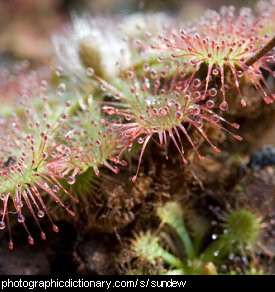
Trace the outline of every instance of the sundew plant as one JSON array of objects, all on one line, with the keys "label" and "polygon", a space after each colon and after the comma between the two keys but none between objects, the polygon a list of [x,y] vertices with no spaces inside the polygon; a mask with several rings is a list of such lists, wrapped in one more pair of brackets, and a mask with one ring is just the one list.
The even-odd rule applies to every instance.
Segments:
[{"label": "sundew plant", "polygon": [[[53,59],[49,65],[34,69],[28,62],[19,62],[12,70],[2,69],[0,73],[0,217],[1,245],[8,237],[8,246],[11,250],[17,247],[12,228],[17,224],[22,226],[22,234],[32,246],[35,242],[32,220],[37,227],[43,240],[47,239],[45,227],[49,225],[54,232],[59,232],[57,220],[69,217],[79,233],[85,232],[78,226],[100,226],[99,221],[115,213],[132,226],[127,238],[119,235],[118,220],[108,220],[108,231],[117,235],[121,251],[125,246],[130,255],[127,264],[118,261],[116,273],[133,274],[259,274],[266,270],[256,260],[265,230],[273,221],[247,203],[240,205],[231,202],[229,210],[219,210],[218,227],[208,226],[207,214],[213,201],[205,199],[208,193],[218,192],[225,185],[217,181],[213,191],[213,173],[207,171],[207,159],[239,162],[235,149],[246,155],[246,141],[250,112],[257,112],[258,119],[274,115],[274,56],[275,34],[274,25],[275,1],[259,2],[255,9],[247,8],[221,7],[219,11],[207,10],[200,16],[188,21],[180,17],[163,13],[141,13],[130,15],[106,17],[84,14],[73,14],[70,23],[52,35]],[[178,176],[175,183],[171,178],[164,184],[166,169]],[[192,193],[191,201],[196,203],[182,204],[184,193]],[[149,224],[143,229],[142,222],[146,216]],[[202,168],[207,179],[202,183]],[[89,215],[84,219],[80,216],[85,212]],[[198,184],[201,191],[193,191]],[[242,264],[232,258],[243,259]],[[242,119],[235,113],[244,113]],[[225,194],[224,203],[229,201]],[[148,210],[153,210],[148,218]]]}]

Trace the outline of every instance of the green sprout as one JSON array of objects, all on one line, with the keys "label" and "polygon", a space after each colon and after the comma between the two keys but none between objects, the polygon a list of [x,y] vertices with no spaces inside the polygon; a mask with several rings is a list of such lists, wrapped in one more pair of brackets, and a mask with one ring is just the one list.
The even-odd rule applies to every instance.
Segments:
[{"label": "green sprout", "polygon": [[[133,241],[132,246],[135,256],[154,264],[157,259],[162,259],[164,263],[169,265],[170,267],[165,274],[186,274],[195,275],[199,274],[204,275],[217,275],[219,264],[224,262],[229,254],[234,253],[246,253],[248,249],[252,251],[255,244],[260,235],[261,227],[261,220],[256,214],[249,210],[243,209],[233,210],[227,214],[222,225],[224,229],[223,234],[219,236],[212,237],[215,241],[209,244],[204,250],[200,248],[196,249],[194,247],[195,238],[191,238],[184,222],[184,213],[182,207],[178,202],[170,201],[157,208],[156,212],[162,223],[168,225],[178,236],[181,243],[181,247],[185,254],[185,257],[177,258],[161,246],[159,237],[148,231],[137,236]],[[252,265],[249,271],[256,271]],[[171,249],[174,250],[175,246]]]},{"label": "green sprout", "polygon": [[184,222],[183,216],[183,212],[181,207],[178,203],[174,202],[169,202],[164,205],[158,208],[157,209],[157,214],[161,221],[161,222],[170,226],[175,230],[181,241],[185,249],[187,257],[190,259],[194,258],[196,254],[191,240],[187,230],[186,229]]},{"label": "green sprout", "polygon": [[156,259],[161,259],[166,263],[176,268],[182,268],[182,264],[180,260],[169,252],[164,249],[159,243],[159,238],[155,235],[154,235],[149,231],[145,232],[147,233],[141,233],[138,235],[136,237],[132,242],[132,243],[131,247],[137,257],[139,257],[149,262],[155,263]]},{"label": "green sprout", "polygon": [[238,252],[239,250],[243,251],[245,249],[252,249],[256,242],[261,230],[261,220],[256,214],[251,211],[244,209],[238,209],[240,210],[231,211],[225,218],[225,222],[223,223],[224,233],[205,250],[201,258],[205,261],[210,260],[215,262],[223,258],[231,252]]}]

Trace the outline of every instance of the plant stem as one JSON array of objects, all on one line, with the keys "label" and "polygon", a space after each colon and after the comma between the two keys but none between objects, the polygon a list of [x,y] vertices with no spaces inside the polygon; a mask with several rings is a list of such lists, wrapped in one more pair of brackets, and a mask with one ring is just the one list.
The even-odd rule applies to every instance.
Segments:
[{"label": "plant stem", "polygon": [[191,240],[187,230],[186,229],[182,221],[181,224],[175,224],[172,226],[175,230],[181,241],[185,249],[186,254],[189,260],[190,259],[194,259],[196,254]]},{"label": "plant stem", "polygon": [[183,265],[181,261],[176,257],[170,253],[163,249],[162,249],[161,253],[161,257],[166,263],[171,265],[172,266],[176,268],[182,269],[183,267]]},{"label": "plant stem", "polygon": [[257,52],[249,59],[245,62],[246,67],[247,66],[250,66],[254,64],[256,62],[267,53],[274,48],[275,44],[275,36],[273,36],[271,40],[263,47]]},{"label": "plant stem", "polygon": [[209,262],[211,262],[216,263],[228,254],[228,245],[226,241],[222,238],[219,239],[211,243],[206,249],[201,256],[201,260],[206,263]]}]

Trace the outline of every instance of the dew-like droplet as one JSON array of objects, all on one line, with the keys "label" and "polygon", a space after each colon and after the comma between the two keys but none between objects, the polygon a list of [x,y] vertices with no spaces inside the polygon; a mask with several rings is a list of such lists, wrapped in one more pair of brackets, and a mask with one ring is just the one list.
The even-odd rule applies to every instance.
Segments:
[{"label": "dew-like droplet", "polygon": [[213,69],[212,72],[213,75],[217,76],[219,73],[220,72],[216,69]]},{"label": "dew-like droplet", "polygon": [[192,99],[190,95],[185,95],[184,98],[185,101],[188,102],[192,100],[190,99]]},{"label": "dew-like droplet", "polygon": [[184,114],[180,111],[176,111],[175,114],[175,118],[178,119],[182,119],[183,115]]},{"label": "dew-like droplet", "polygon": [[42,159],[47,159],[48,155],[45,151],[42,155]]},{"label": "dew-like droplet", "polygon": [[214,106],[214,101],[213,100],[209,100],[206,102],[206,106],[209,108],[213,108]]},{"label": "dew-like droplet", "polygon": [[224,111],[228,109],[228,105],[226,101],[223,101],[220,105],[220,109]]},{"label": "dew-like droplet", "polygon": [[243,75],[243,71],[237,71],[237,77],[241,78]]},{"label": "dew-like droplet", "polygon": [[195,121],[197,125],[197,127],[202,128],[203,126],[203,120],[202,119],[198,119]]},{"label": "dew-like droplet", "polygon": [[206,158],[205,157],[200,155],[198,155],[199,160],[202,161]]},{"label": "dew-like droplet", "polygon": [[247,60],[243,57],[242,57],[238,60],[242,63],[243,63]]},{"label": "dew-like droplet", "polygon": [[241,141],[244,139],[242,137],[238,135],[235,135],[233,136],[236,140]]},{"label": "dew-like droplet", "polygon": [[199,88],[201,84],[201,83],[200,79],[195,79],[193,82],[193,86],[197,88]]},{"label": "dew-like droplet", "polygon": [[128,71],[127,73],[127,77],[129,80],[133,78],[134,76],[134,72],[132,71]]},{"label": "dew-like droplet", "polygon": [[247,103],[246,103],[245,99],[242,98],[241,101],[241,105],[244,107],[246,107]]},{"label": "dew-like droplet", "polygon": [[120,100],[122,96],[121,93],[116,93],[115,92],[114,97],[116,100]]},{"label": "dew-like droplet", "polygon": [[60,189],[58,185],[54,185],[52,188],[53,192],[58,193]]},{"label": "dew-like droplet", "polygon": [[53,231],[57,233],[59,232],[59,229],[57,225],[53,225]]},{"label": "dew-like droplet", "polygon": [[62,114],[61,118],[59,118],[63,121],[65,121],[67,119],[67,115],[66,114]]},{"label": "dew-like droplet", "polygon": [[43,218],[45,214],[44,211],[40,210],[37,212],[37,216],[40,218]]},{"label": "dew-like droplet", "polygon": [[230,260],[234,260],[235,256],[235,254],[231,253],[229,253],[228,258]]},{"label": "dew-like droplet", "polygon": [[28,239],[29,244],[32,245],[34,244],[34,240],[33,237],[29,236]]},{"label": "dew-like droplet", "polygon": [[167,78],[168,74],[169,73],[165,70],[162,70],[160,75],[161,75],[162,78]]},{"label": "dew-like droplet", "polygon": [[103,108],[104,112],[105,112],[110,115],[114,114],[118,111],[114,108],[109,106],[104,106]]},{"label": "dew-like droplet", "polygon": [[95,143],[97,145],[95,146],[99,146],[98,147],[102,145],[102,144],[101,140],[97,139]]},{"label": "dew-like droplet", "polygon": [[213,150],[218,153],[222,152],[221,151],[218,147],[214,146],[213,145]]},{"label": "dew-like droplet", "polygon": [[231,123],[231,126],[234,128],[239,129],[240,127],[241,126],[237,123]]},{"label": "dew-like droplet", "polygon": [[212,240],[216,240],[218,236],[216,235],[218,234],[212,234]]},{"label": "dew-like droplet", "polygon": [[64,83],[60,83],[58,86],[58,92],[56,92],[60,95],[63,95],[65,93],[66,89],[66,84]]},{"label": "dew-like droplet", "polygon": [[128,165],[128,162],[124,160],[120,161],[121,166],[125,166],[124,167]]},{"label": "dew-like droplet", "polygon": [[7,196],[6,194],[2,194],[1,193],[0,198],[2,201],[6,200]]},{"label": "dew-like droplet", "polygon": [[67,211],[71,217],[74,217],[75,216],[75,212],[71,211],[73,210],[67,209]]},{"label": "dew-like droplet", "polygon": [[76,180],[75,176],[69,176],[66,180],[68,184],[73,185],[74,184]]},{"label": "dew-like droplet", "polygon": [[137,140],[137,141],[139,144],[143,144],[144,142],[144,138],[143,137],[139,137]]},{"label": "dew-like droplet", "polygon": [[146,73],[150,68],[149,64],[148,63],[144,63],[143,68],[143,69]]},{"label": "dew-like droplet", "polygon": [[215,250],[213,254],[216,258],[218,256],[220,252],[218,251],[220,250],[216,250],[216,252]]},{"label": "dew-like droplet", "polygon": [[164,59],[164,57],[163,56],[159,56],[157,59],[158,62],[162,62]]},{"label": "dew-like droplet", "polygon": [[215,88],[211,88],[209,91],[209,95],[212,96],[216,96],[217,94],[217,89]]},{"label": "dew-like droplet", "polygon": [[152,70],[151,69],[150,76],[152,79],[156,79],[157,77],[157,71],[156,70]]},{"label": "dew-like droplet", "polygon": [[194,94],[194,98],[196,98],[196,99],[201,97],[201,93],[198,91],[197,90]]},{"label": "dew-like droplet", "polygon": [[46,234],[42,231],[41,230],[41,234],[40,234],[42,239],[45,240],[46,240]]},{"label": "dew-like droplet", "polygon": [[131,115],[125,115],[125,119],[128,121],[132,120],[131,119]]},{"label": "dew-like droplet", "polygon": [[266,92],[263,97],[264,100],[266,104],[270,104],[273,103],[274,98],[272,96],[272,98],[268,96],[267,96]]},{"label": "dew-like droplet", "polygon": [[65,138],[66,139],[70,139],[76,135],[78,131],[77,129],[72,129],[74,130],[70,130],[70,131],[66,133]]},{"label": "dew-like droplet", "polygon": [[6,229],[5,228],[6,224],[4,223],[6,222],[0,221],[0,230]]},{"label": "dew-like droplet", "polygon": [[62,75],[62,68],[61,67],[57,67],[55,73],[56,73],[56,77],[57,75],[58,77]]},{"label": "dew-like droplet", "polygon": [[131,151],[133,144],[131,141],[127,146],[128,151]]},{"label": "dew-like droplet", "polygon": [[199,105],[194,105],[192,108],[192,114],[196,115],[200,114],[200,109]]},{"label": "dew-like droplet", "polygon": [[25,220],[25,216],[21,214],[19,214],[17,219],[19,223],[23,223]]},{"label": "dew-like droplet", "polygon": [[90,67],[86,69],[86,72],[87,76],[92,77],[93,76],[95,72],[93,68]]},{"label": "dew-like droplet", "polygon": [[9,242],[8,246],[10,250],[13,250],[14,244],[13,246],[13,241],[9,241]]},{"label": "dew-like droplet", "polygon": [[215,114],[211,116],[211,120],[214,122],[218,122],[219,120],[219,116],[216,114]]}]

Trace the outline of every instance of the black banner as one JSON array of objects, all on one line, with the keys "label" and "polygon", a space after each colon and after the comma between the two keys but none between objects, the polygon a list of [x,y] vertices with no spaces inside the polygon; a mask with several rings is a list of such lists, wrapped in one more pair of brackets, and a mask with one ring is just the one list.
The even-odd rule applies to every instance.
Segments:
[{"label": "black banner", "polygon": [[239,289],[243,284],[247,290],[248,287],[262,289],[268,285],[275,283],[275,276],[66,276],[0,276],[0,290],[5,291],[9,289],[24,288],[25,290],[36,291],[36,290],[45,291],[55,288],[66,288],[87,289],[102,288],[106,290],[120,288],[168,288],[193,289],[211,289],[211,291],[222,291],[224,288],[229,289]]}]

